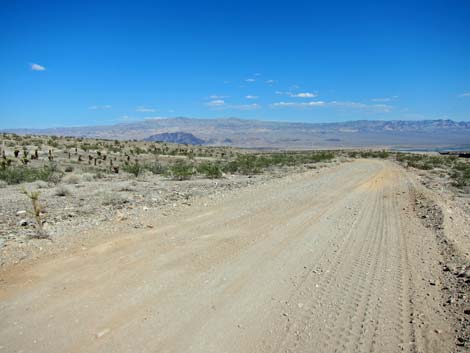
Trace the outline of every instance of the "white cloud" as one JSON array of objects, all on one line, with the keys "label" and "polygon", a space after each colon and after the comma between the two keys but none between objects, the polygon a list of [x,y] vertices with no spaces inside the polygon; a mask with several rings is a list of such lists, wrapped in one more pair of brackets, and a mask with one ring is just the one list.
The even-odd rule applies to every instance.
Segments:
[{"label": "white cloud", "polygon": [[247,78],[249,79],[245,79],[245,82],[250,82],[251,83],[256,81],[256,79],[252,78]]},{"label": "white cloud", "polygon": [[313,98],[318,96],[318,94],[314,93],[306,92],[294,93],[290,91],[276,91],[275,94],[280,95],[286,95],[290,97],[297,98]]},{"label": "white cloud", "polygon": [[43,66],[35,63],[31,63],[30,66],[31,70],[36,71],[44,71],[47,69]]},{"label": "white cloud", "polygon": [[254,103],[255,104],[251,104],[235,105],[231,105],[228,107],[232,109],[243,110],[252,110],[261,108],[262,107],[258,104]]},{"label": "white cloud", "polygon": [[270,80],[267,80],[264,82],[271,85],[275,83],[276,81],[272,79],[268,79]]},{"label": "white cloud", "polygon": [[212,107],[221,107],[225,106],[225,101],[222,99],[216,99],[211,101],[210,101],[206,103],[207,106]]},{"label": "white cloud", "polygon": [[96,105],[92,105],[94,106],[89,106],[88,109],[91,110],[103,110],[110,109],[113,107],[110,105],[100,105],[102,106]]},{"label": "white cloud", "polygon": [[460,98],[465,97],[470,97],[470,92],[466,92],[461,94],[457,97],[462,97]]},{"label": "white cloud", "polygon": [[381,104],[374,104],[370,105],[362,103],[357,102],[343,101],[332,101],[328,102],[322,101],[311,101],[309,102],[277,102],[272,104],[273,107],[292,107],[296,108],[319,107],[335,107],[356,109],[377,111],[380,112],[390,112],[393,107],[389,105]]},{"label": "white cloud", "polygon": [[225,110],[227,109],[244,110],[250,110],[257,109],[261,107],[259,104],[242,104],[238,105],[228,104],[223,100],[221,99],[217,99],[219,100],[213,100],[204,104],[207,106],[214,109],[221,109]]},{"label": "white cloud", "polygon": [[261,73],[254,73],[253,76],[261,76]]},{"label": "white cloud", "polygon": [[319,96],[316,94],[307,92],[303,92],[303,93],[290,94],[291,97],[304,98],[313,98]]},{"label": "white cloud", "polygon": [[136,112],[155,112],[156,110],[156,109],[144,107],[145,106],[140,106],[136,107]]},{"label": "white cloud", "polygon": [[245,98],[248,99],[257,99],[260,97],[258,96],[250,95],[246,95]]},{"label": "white cloud", "polygon": [[279,107],[307,107],[320,106],[324,106],[327,104],[323,101],[319,101],[301,102],[284,102],[280,101],[282,102],[277,102],[272,104],[272,106]]},{"label": "white cloud", "polygon": [[222,99],[228,98],[230,96],[216,95],[212,95],[208,97],[213,100]]}]

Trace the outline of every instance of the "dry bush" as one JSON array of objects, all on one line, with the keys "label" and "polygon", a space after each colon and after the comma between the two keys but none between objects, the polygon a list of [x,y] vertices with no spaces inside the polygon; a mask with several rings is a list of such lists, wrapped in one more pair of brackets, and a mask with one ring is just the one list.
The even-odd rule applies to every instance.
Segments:
[{"label": "dry bush", "polygon": [[75,174],[70,174],[63,177],[62,181],[67,184],[78,184],[80,183],[82,179],[79,175]]},{"label": "dry bush", "polygon": [[107,206],[119,206],[129,202],[128,199],[123,196],[119,194],[115,193],[102,192],[101,195],[102,201],[102,205]]},{"label": "dry bush", "polygon": [[81,178],[83,181],[90,182],[95,180],[93,179],[95,179],[93,174],[89,173],[85,173],[81,174]]},{"label": "dry bush", "polygon": [[61,186],[57,186],[55,190],[55,195],[61,197],[68,196],[72,195],[72,194],[71,190],[67,187],[63,185],[59,185]]}]

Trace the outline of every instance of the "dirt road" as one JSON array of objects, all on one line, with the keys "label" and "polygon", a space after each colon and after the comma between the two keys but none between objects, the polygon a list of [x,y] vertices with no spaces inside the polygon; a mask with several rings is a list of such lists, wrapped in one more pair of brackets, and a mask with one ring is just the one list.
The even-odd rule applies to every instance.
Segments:
[{"label": "dirt road", "polygon": [[166,218],[158,228],[132,234],[116,234],[113,240],[2,274],[0,297],[0,352],[218,352],[445,352],[451,349],[451,324],[438,314],[439,288],[428,283],[439,255],[431,236],[409,209],[409,193],[412,182],[402,169],[389,162],[363,160],[273,181],[255,188],[248,188],[208,206],[192,206],[181,214]]}]

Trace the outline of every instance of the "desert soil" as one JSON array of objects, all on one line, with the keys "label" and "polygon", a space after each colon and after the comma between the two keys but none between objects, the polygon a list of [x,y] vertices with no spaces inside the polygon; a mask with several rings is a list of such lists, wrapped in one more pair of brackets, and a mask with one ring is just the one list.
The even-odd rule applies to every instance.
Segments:
[{"label": "desert soil", "polygon": [[442,306],[444,253],[434,230],[417,216],[416,180],[402,168],[390,162],[377,160],[360,160],[273,180],[264,184],[239,190],[208,204],[199,203],[161,219],[154,228],[119,231],[83,246],[57,255],[10,267],[0,274],[0,352],[295,352],[450,352],[462,349],[455,345],[455,322],[451,312]]}]

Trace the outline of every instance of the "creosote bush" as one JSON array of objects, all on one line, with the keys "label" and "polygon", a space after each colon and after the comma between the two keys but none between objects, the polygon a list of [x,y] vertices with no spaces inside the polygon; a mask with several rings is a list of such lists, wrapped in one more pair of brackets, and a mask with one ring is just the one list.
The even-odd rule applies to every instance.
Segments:
[{"label": "creosote bush", "polygon": [[25,182],[33,182],[37,180],[41,180],[45,181],[56,182],[61,179],[61,174],[58,172],[56,166],[52,164],[45,166],[41,168],[36,168],[24,166],[12,166],[0,168],[0,179],[10,184],[19,184]]},{"label": "creosote bush", "polygon": [[168,172],[171,178],[181,181],[190,179],[193,174],[193,166],[182,161],[177,161],[174,165],[170,166]]},{"label": "creosote bush", "polygon": [[214,163],[206,163],[197,167],[198,174],[199,173],[203,174],[207,177],[211,179],[221,178],[222,176],[222,171],[219,165]]},{"label": "creosote bush", "polygon": [[70,196],[72,193],[70,189],[63,185],[59,186],[55,189],[55,195],[61,197]]}]

